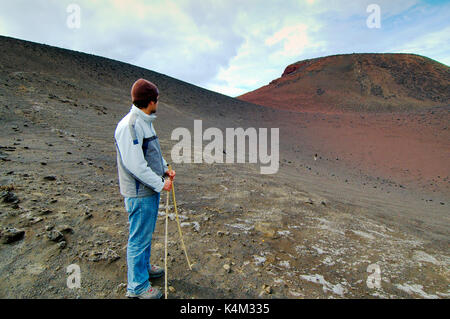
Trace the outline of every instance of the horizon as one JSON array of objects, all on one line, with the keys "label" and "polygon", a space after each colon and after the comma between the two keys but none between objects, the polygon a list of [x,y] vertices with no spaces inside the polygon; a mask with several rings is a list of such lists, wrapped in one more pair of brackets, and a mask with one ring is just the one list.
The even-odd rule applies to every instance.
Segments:
[{"label": "horizon", "polygon": [[450,14],[450,4],[443,1],[407,0],[391,3],[387,1],[359,1],[350,5],[342,1],[327,2],[325,9],[322,0],[288,1],[280,8],[275,0],[263,7],[256,2],[236,3],[232,1],[216,1],[214,5],[187,0],[179,1],[158,1],[148,4],[140,0],[125,1],[121,0],[90,2],[83,0],[76,3],[69,1],[48,2],[44,1],[4,3],[0,4],[0,35],[99,56],[127,63],[163,74],[206,89],[233,97],[255,90],[280,77],[286,67],[299,61],[343,54],[377,54],[402,53],[420,55],[448,66],[450,62],[450,49],[443,44],[450,42],[450,25],[447,21]]},{"label": "horizon", "polygon": [[[220,92],[214,91],[204,87],[199,86],[193,83],[188,82],[184,80],[175,78],[169,75],[165,74],[129,63],[129,62],[112,59],[107,57],[95,54],[79,51],[69,49],[50,45],[43,43],[36,42],[17,38],[0,35],[0,36],[9,38],[14,40],[23,41],[31,43],[38,45],[46,45],[54,48],[71,51],[94,56],[101,58],[109,59],[117,62],[122,63],[128,64],[133,66],[143,68],[146,70],[158,73],[167,76],[174,78],[174,79],[182,81],[191,85],[197,86],[215,93],[222,94],[228,96],[232,98],[236,98],[239,96],[230,96]],[[354,55],[352,54],[361,55],[366,55],[378,54],[383,55],[387,54],[402,55],[414,55],[423,57],[439,63],[444,64],[441,62],[433,59],[429,57],[413,53],[398,53],[394,52],[390,53],[385,53],[363,52],[355,52],[351,53],[334,54],[323,56],[314,57],[307,59],[296,61],[291,63],[286,66],[298,63],[303,61],[310,60],[318,59],[335,56],[348,55]],[[247,91],[243,94],[248,93]],[[281,77],[281,72],[279,77]],[[447,66],[449,65],[443,64]]]}]

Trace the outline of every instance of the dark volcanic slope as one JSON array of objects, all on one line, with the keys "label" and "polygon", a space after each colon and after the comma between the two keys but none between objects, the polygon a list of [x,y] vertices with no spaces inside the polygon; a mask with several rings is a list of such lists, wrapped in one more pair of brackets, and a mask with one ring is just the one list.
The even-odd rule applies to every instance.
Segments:
[{"label": "dark volcanic slope", "polygon": [[[78,52],[6,37],[0,36],[0,72],[2,72],[2,81],[1,86],[6,89],[15,89],[7,83],[15,81],[22,82],[21,91],[16,93],[32,92],[36,94],[44,94],[48,92],[53,92],[54,96],[46,96],[52,99],[62,99],[67,103],[81,107],[84,102],[94,104],[104,104],[105,99],[110,101],[120,97],[121,106],[131,104],[128,97],[131,83],[140,77],[151,79],[161,89],[161,102],[176,105],[180,110],[202,114],[210,114],[220,109],[223,115],[229,112],[244,111],[249,108],[253,112],[260,108],[254,105],[234,99],[224,95],[207,90],[162,74],[121,62],[105,58]],[[33,88],[45,87],[45,90]],[[91,99],[98,97],[97,102]],[[10,79],[10,71],[14,78]]]},{"label": "dark volcanic slope", "polygon": [[[140,76],[156,83],[162,91],[156,126],[165,159],[171,160],[170,151],[175,142],[170,139],[172,130],[177,127],[192,129],[194,119],[203,119],[203,129],[209,127],[280,128],[280,171],[273,175],[261,175],[256,164],[175,164],[177,200],[185,241],[194,270],[188,270],[178,236],[178,230],[174,221],[169,222],[169,298],[399,298],[406,297],[447,298],[449,281],[449,243],[448,196],[437,192],[435,196],[413,193],[409,186],[373,175],[370,166],[367,175],[359,174],[358,161],[370,165],[370,154],[336,151],[326,138],[326,128],[332,126],[335,138],[349,135],[348,125],[363,133],[370,126],[377,128],[369,135],[357,134],[362,142],[373,139],[379,127],[385,131],[394,122],[399,122],[397,129],[421,121],[440,123],[449,117],[447,110],[433,110],[434,114],[402,121],[395,118],[359,119],[359,115],[345,118],[279,110],[236,100],[142,68],[94,56],[0,36],[0,298],[124,298],[126,277],[127,216],[117,183],[117,171],[113,135],[116,124],[130,108],[129,87]],[[160,206],[160,216],[153,236],[152,263],[164,264],[164,207]],[[78,264],[81,270],[81,288],[69,289],[66,285],[66,266]],[[369,264],[380,265],[383,279],[381,288],[369,288],[366,284]],[[427,134],[447,139],[430,145],[429,152],[420,158],[426,160],[436,155],[436,148],[448,148],[448,130],[441,129]],[[401,130],[388,133],[397,141],[392,146],[406,144],[397,140]],[[448,175],[440,175],[439,184],[449,185]],[[422,173],[429,175],[446,173],[448,169],[442,171],[435,169]],[[152,282],[154,286],[164,287],[164,278]],[[346,158],[352,159],[356,154],[357,160],[349,163],[344,164]],[[379,165],[381,156],[371,148],[374,154]],[[393,163],[402,164],[402,156]],[[346,145],[355,145],[347,138]]]},{"label": "dark volcanic slope", "polygon": [[425,57],[411,54],[348,54],[330,56],[300,61],[287,66],[281,77],[258,89],[240,96],[241,100],[268,106],[300,111],[340,111],[344,110],[363,111],[394,111],[435,106],[447,106],[450,102],[450,67]]}]

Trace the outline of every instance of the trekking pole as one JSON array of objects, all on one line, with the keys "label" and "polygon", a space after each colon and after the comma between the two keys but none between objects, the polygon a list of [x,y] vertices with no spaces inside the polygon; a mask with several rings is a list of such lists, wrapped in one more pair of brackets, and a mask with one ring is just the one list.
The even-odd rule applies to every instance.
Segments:
[{"label": "trekking pole", "polygon": [[168,190],[166,200],[165,227],[165,299],[167,299],[167,290],[168,292],[167,285],[167,275],[168,277],[167,270],[167,256],[168,236],[168,222],[169,196],[169,192]]},{"label": "trekking pole", "polygon": [[[187,261],[188,265],[190,270],[192,270],[191,263],[190,263],[186,248],[184,242],[181,228],[179,218],[177,209],[175,195],[174,184],[172,181],[172,189],[173,203],[176,215],[177,224],[181,242]],[[169,170],[172,170],[171,165],[168,166]]]}]

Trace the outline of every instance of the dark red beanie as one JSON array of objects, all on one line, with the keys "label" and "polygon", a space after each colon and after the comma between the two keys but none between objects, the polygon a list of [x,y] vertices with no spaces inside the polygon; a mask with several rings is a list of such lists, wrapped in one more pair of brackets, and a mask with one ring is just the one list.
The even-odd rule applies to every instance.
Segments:
[{"label": "dark red beanie", "polygon": [[143,100],[145,101],[148,100],[152,101],[156,101],[159,94],[159,92],[157,86],[151,82],[142,78],[138,80],[133,84],[131,91],[132,102]]}]

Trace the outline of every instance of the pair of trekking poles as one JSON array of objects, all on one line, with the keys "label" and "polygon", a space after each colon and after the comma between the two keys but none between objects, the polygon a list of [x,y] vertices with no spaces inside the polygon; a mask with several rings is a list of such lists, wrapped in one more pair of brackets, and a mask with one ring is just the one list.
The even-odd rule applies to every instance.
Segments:
[{"label": "pair of trekking poles", "polygon": [[[165,223],[165,299],[167,299],[168,293],[167,285],[168,279],[167,281],[168,276],[167,269],[167,257],[168,235],[168,224],[169,198],[170,192],[168,190],[166,200]],[[184,242],[181,229],[176,203],[174,184],[172,179],[172,185],[171,189],[174,207],[178,229],[182,246],[185,254],[189,269],[192,270],[192,266],[190,262]],[[172,169],[170,164],[168,168],[170,172]]]}]

